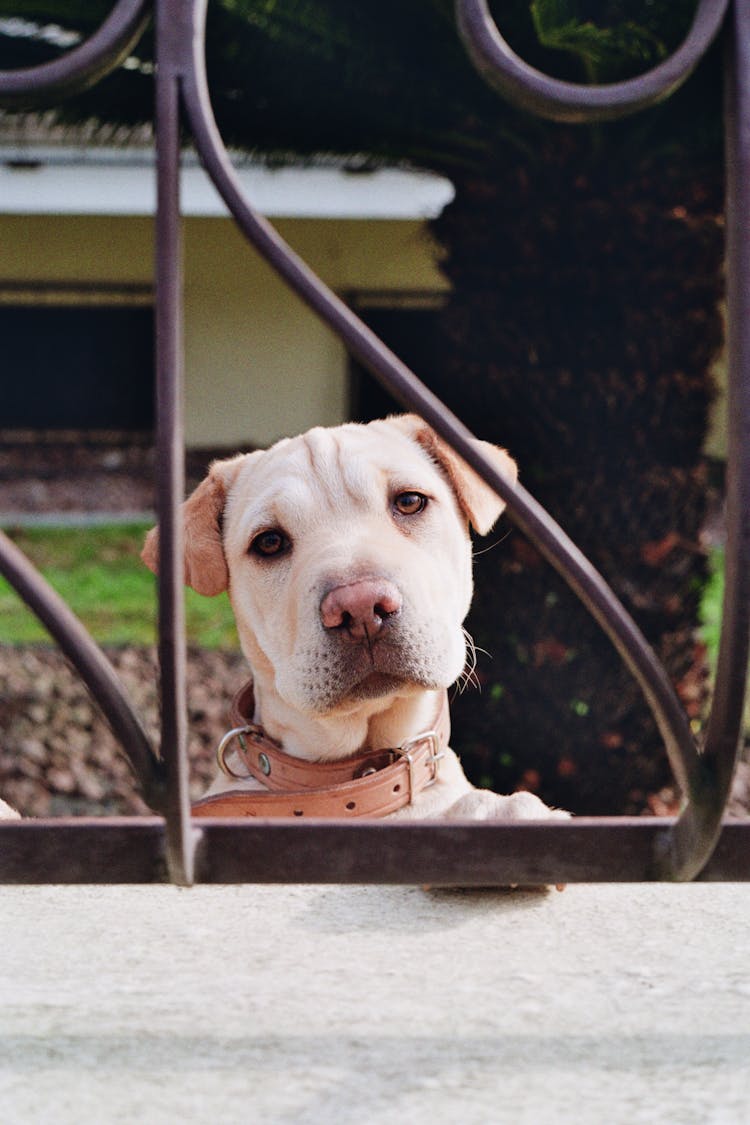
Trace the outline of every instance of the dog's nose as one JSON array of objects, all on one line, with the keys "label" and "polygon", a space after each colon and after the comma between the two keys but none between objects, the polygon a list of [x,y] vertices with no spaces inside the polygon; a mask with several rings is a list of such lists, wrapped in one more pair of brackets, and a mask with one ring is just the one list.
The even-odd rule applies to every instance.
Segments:
[{"label": "dog's nose", "polygon": [[403,604],[399,590],[387,579],[364,579],[345,585],[337,586],[326,594],[321,603],[320,610],[322,624],[326,629],[337,630],[354,640],[372,639],[382,628],[385,623],[399,613]]}]

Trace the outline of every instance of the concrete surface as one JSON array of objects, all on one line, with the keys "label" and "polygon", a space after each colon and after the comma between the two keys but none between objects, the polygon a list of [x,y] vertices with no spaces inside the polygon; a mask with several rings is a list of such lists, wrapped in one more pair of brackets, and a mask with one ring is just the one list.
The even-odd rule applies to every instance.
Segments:
[{"label": "concrete surface", "polygon": [[130,1122],[397,1123],[653,1123],[750,1123],[750,885],[642,886],[570,886],[564,893],[440,892],[378,887],[90,887],[0,888],[0,1121],[5,1125]]}]

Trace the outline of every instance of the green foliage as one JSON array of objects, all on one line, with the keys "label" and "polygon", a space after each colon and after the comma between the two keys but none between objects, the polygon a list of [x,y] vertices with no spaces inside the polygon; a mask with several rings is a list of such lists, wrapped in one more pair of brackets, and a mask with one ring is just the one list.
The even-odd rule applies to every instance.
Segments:
[{"label": "green foliage", "polygon": [[717,663],[721,624],[722,604],[724,589],[724,550],[716,547],[711,554],[709,580],[703,592],[700,615],[702,636],[707,648],[710,668],[715,671]]},{"label": "green foliage", "polygon": [[[79,617],[101,645],[152,645],[155,640],[156,586],[153,576],[140,561],[139,553],[147,527],[136,525],[84,528],[39,528],[13,531],[12,538]],[[226,594],[208,600],[187,589],[186,596],[188,642],[204,648],[237,648],[237,639],[230,606]],[[34,643],[48,640],[48,634],[10,586],[0,578],[0,644]]]},{"label": "green foliage", "polygon": [[580,18],[580,5],[573,0],[536,0],[530,5],[535,30],[541,44],[547,48],[569,52],[581,60],[587,77],[591,82],[611,81],[620,76],[634,64],[641,70],[648,69],[667,55],[667,44],[649,28],[630,19],[605,26]]},{"label": "green foliage", "polygon": [[[700,615],[701,629],[701,637],[707,648],[708,662],[712,675],[716,673],[721,627],[724,590],[725,557],[723,548],[716,547],[711,552],[709,580],[703,592]],[[744,726],[746,737],[750,737],[750,692],[745,701]]]}]

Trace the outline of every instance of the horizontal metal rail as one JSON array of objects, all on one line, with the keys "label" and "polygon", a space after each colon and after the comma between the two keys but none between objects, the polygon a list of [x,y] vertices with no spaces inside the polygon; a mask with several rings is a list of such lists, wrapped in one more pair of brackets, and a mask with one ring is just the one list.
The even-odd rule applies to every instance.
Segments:
[{"label": "horizontal metal rail", "polygon": [[[195,855],[195,881],[202,883],[374,883],[432,886],[533,886],[583,882],[641,882],[654,879],[653,857],[672,828],[672,820],[621,817],[513,824],[484,822],[392,823],[385,821],[237,821],[225,819],[201,820],[201,839]],[[157,883],[169,880],[165,823],[161,818],[115,818],[7,822],[3,825],[0,852],[0,883]],[[724,824],[716,849],[698,877],[702,880],[750,881],[750,824],[730,820]]]},{"label": "horizontal metal rail", "polygon": [[[750,0],[737,0],[732,7],[727,123],[729,238],[730,392],[733,415],[729,454],[729,527],[727,593],[717,689],[705,754],[700,754],[666,672],[611,589],[540,505],[521,487],[511,488],[474,446],[469,431],[321,281],[244,198],[214,120],[205,72],[205,0],[156,0],[156,100],[158,199],[156,250],[156,329],[159,475],[158,504],[162,529],[159,585],[162,730],[160,759],[150,747],[112,676],[95,672],[100,656],[47,595],[31,566],[0,537],[0,567],[60,640],[115,727],[153,806],[165,811],[166,823],[8,823],[0,825],[8,859],[0,862],[0,878],[16,879],[24,862],[35,868],[34,840],[64,843],[72,873],[87,841],[109,831],[105,851],[135,844],[145,882],[167,873],[177,883],[203,879],[265,881],[253,856],[263,856],[271,878],[298,882],[313,870],[324,880],[487,883],[565,882],[578,879],[695,878],[703,869],[717,878],[750,878],[750,871],[722,841],[750,840],[750,825],[720,825],[739,744],[750,632],[750,357],[748,224],[747,83]],[[575,822],[571,824],[498,826],[476,825],[331,825],[191,824],[187,796],[185,671],[180,504],[183,490],[182,347],[179,197],[179,138],[181,105],[205,167],[244,233],[271,265],[401,402],[420,413],[507,502],[510,516],[566,580],[611,639],[640,686],[662,734],[675,777],[689,800],[678,821]],[[668,95],[689,74],[717,34],[728,0],[701,0],[689,35],[672,57],[641,77],[605,87],[581,87],[548,79],[519,60],[504,43],[483,0],[457,0],[458,23],[470,51],[485,76],[522,107],[565,120],[596,120],[633,111]],[[64,95],[115,67],[145,22],[145,4],[122,0],[93,39],[52,64],[0,77],[0,102],[15,105]],[[451,841],[460,839],[468,853],[449,862]],[[48,868],[64,881],[65,858]],[[116,860],[110,871],[127,870],[127,860]],[[282,839],[290,852],[272,858]],[[89,856],[92,879],[98,862]]]}]

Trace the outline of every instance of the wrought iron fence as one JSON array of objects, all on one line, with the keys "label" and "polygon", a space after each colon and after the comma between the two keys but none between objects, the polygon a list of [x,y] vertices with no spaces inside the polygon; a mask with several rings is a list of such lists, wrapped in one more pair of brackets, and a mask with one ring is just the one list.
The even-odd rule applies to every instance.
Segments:
[{"label": "wrought iron fence", "polygon": [[[111,667],[85,630],[14,545],[0,533],[0,569],[45,625],[77,669],[105,713],[128,756],[154,817],[12,821],[0,823],[0,880],[7,882],[370,882],[480,885],[582,881],[750,879],[750,822],[722,820],[740,743],[750,640],[750,59],[750,0],[699,0],[691,29],[678,51],[643,76],[606,86],[581,86],[548,78],[519,59],[502,38],[484,0],[456,0],[457,28],[483,77],[515,104],[555,120],[587,122],[626,115],[666,97],[688,76],[720,32],[725,37],[729,365],[728,525],[723,623],[712,711],[703,747],[699,749],[665,670],[622,605],[590,563],[523,486],[512,489],[471,442],[471,433],[305,264],[245,199],[214,121],[205,70],[205,0],[153,0],[120,0],[93,37],[51,63],[0,75],[0,104],[10,107],[49,105],[92,84],[119,65],[138,40],[152,14],[155,20],[157,185],[156,258],[156,326],[158,507],[161,535],[159,586],[159,646],[162,726],[159,750],[152,746]],[[507,503],[510,517],[569,584],[608,635],[640,686],[661,732],[676,779],[687,799],[677,819],[589,818],[549,824],[276,822],[192,821],[188,797],[186,676],[180,505],[184,492],[182,394],[183,370],[179,191],[180,129],[186,123],[204,166],[248,240],[397,399],[423,416]]]}]

